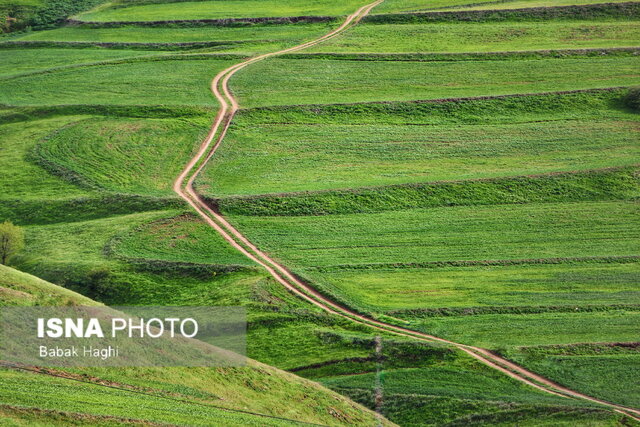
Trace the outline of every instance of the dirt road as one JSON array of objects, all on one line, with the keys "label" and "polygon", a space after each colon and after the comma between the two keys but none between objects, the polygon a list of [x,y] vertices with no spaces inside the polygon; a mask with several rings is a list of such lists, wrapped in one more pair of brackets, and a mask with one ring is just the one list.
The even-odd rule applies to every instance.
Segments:
[{"label": "dirt road", "polygon": [[215,76],[211,85],[211,90],[220,104],[220,109],[208,135],[201,145],[199,151],[189,162],[174,183],[174,191],[192,206],[204,220],[235,248],[246,256],[266,269],[272,277],[293,293],[327,312],[347,318],[375,329],[424,341],[444,343],[455,347],[487,365],[515,379],[542,391],[563,397],[582,399],[606,406],[613,410],[640,421],[640,410],[629,408],[591,397],[569,389],[553,382],[482,348],[457,343],[390,323],[380,321],[358,313],[333,301],[321,294],[310,285],[297,278],[282,265],[276,262],[254,245],[222,216],[209,207],[193,188],[193,181],[214,154],[224,138],[232,120],[239,107],[238,103],[229,88],[229,81],[236,72],[254,63],[274,56],[297,51],[316,45],[332,38],[356,24],[383,0],[378,0],[359,9],[347,18],[341,26],[320,38],[280,51],[259,55],[225,69]]}]

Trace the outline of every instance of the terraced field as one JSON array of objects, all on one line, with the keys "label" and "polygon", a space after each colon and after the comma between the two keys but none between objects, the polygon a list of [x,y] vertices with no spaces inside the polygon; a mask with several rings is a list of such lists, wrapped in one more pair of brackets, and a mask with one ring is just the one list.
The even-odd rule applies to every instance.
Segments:
[{"label": "terraced field", "polygon": [[[109,425],[151,423],[190,425],[545,425],[621,426],[638,424],[640,395],[635,373],[640,365],[640,263],[638,208],[640,149],[638,105],[640,8],[636,2],[551,1],[386,0],[369,11],[364,1],[146,1],[80,2],[55,9],[68,23],[47,12],[50,2],[12,2],[6,31],[30,24],[32,31],[10,31],[0,37],[0,221],[9,220],[26,228],[26,248],[11,261],[16,270],[0,266],[0,305],[94,304],[147,305],[238,305],[247,307],[249,367],[232,370],[193,368],[60,371],[58,377],[8,366],[0,368],[0,422],[17,423]],[[272,57],[259,55],[291,48],[329,34],[329,39]],[[227,132],[210,133],[212,122]],[[505,367],[511,360],[528,371]],[[129,391],[140,388],[154,393],[135,395]],[[114,390],[99,386],[107,381],[118,385]],[[227,115],[217,116],[224,99]]]}]

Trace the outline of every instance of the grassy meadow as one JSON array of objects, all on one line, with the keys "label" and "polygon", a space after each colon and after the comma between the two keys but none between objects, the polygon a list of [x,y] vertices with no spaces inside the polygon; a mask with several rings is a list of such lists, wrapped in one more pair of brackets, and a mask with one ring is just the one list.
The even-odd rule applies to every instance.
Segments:
[{"label": "grassy meadow", "polygon": [[162,3],[113,7],[108,7],[80,14],[77,18],[83,21],[100,22],[123,21],[201,20],[202,19],[258,18],[269,17],[324,16],[340,16],[349,14],[364,4],[355,0],[350,0],[339,2],[333,1],[325,2],[314,0],[301,0],[291,3],[272,0],[228,0],[222,3],[215,1],[198,1],[169,3]]},{"label": "grassy meadow", "polygon": [[[248,108],[276,105],[321,104],[390,101],[401,101],[548,92],[636,85],[640,82],[639,59],[634,57],[617,58],[577,59],[572,58],[513,61],[434,62],[372,61],[309,59],[275,59],[261,62],[238,73],[231,86],[243,107]],[[332,86],[332,91],[321,90]],[[371,84],[373,75],[377,84]]]},{"label": "grassy meadow", "polygon": [[[454,9],[508,9],[542,7],[546,7],[572,5],[585,5],[603,3],[599,0],[556,0],[552,1],[546,0],[508,0],[498,2],[494,0],[436,0],[426,3],[421,0],[387,0],[375,9],[375,13],[389,13],[410,12],[431,11],[433,10]],[[612,0],[607,3],[625,2],[627,0]]]},{"label": "grassy meadow", "polygon": [[582,49],[628,47],[635,47],[640,36],[640,25],[637,21],[614,22],[584,21],[556,22],[522,22],[438,23],[429,25],[415,24],[361,25],[330,41],[304,52],[359,53],[387,53],[432,52],[453,53],[478,52],[516,51],[559,49]]},{"label": "grassy meadow", "polygon": [[[629,89],[640,84],[638,49],[640,32],[634,5],[593,6],[598,0],[525,1],[385,0],[369,17],[335,38],[305,51],[251,64],[229,80],[241,107],[220,147],[195,183],[198,191],[256,245],[328,297],[356,310],[445,338],[490,349],[567,387],[623,405],[640,406],[637,383],[640,264],[638,104]],[[212,425],[415,425],[628,426],[632,421],[601,406],[545,394],[493,370],[452,347],[411,341],[336,317],[298,298],[230,245],[173,193],[172,184],[208,133],[219,106],[209,87],[216,73],[251,56],[283,49],[325,34],[366,2],[325,0],[126,1],[0,0],[0,9],[17,20],[1,21],[0,59],[0,222],[8,219],[25,228],[26,246],[0,273],[0,305],[92,304],[190,306],[244,306],[248,311],[247,368],[66,369],[59,377],[0,367],[0,424],[17,425]],[[548,6],[579,6],[547,20]],[[396,13],[462,11],[442,18]],[[93,24],[67,24],[68,18]]]}]

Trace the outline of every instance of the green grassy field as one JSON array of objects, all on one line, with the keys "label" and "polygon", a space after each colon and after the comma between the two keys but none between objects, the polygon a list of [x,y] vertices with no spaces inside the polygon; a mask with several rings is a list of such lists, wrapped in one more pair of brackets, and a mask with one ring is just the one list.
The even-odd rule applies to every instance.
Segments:
[{"label": "green grassy field", "polygon": [[581,313],[579,305],[574,313],[550,313],[519,315],[511,314],[430,318],[426,320],[418,320],[413,323],[419,329],[439,336],[473,345],[482,346],[495,349],[502,349],[514,346],[567,344],[591,342],[635,342],[637,338],[637,325],[640,316],[640,312],[621,309],[609,312]]},{"label": "green grassy field", "polygon": [[[62,170],[72,171],[80,182],[87,186],[116,192],[155,195],[173,195],[172,188],[173,181],[195,151],[194,142],[206,136],[208,117],[193,120],[100,118],[78,121],[58,130],[35,148],[34,154],[40,161],[54,165]],[[104,158],[109,158],[110,168],[105,168]]]},{"label": "green grassy field", "polygon": [[603,48],[637,46],[640,35],[640,25],[636,22],[602,22],[594,21],[552,22],[541,22],[468,23],[440,23],[428,25],[418,24],[361,25],[333,40],[315,47],[307,52],[342,52],[375,53],[433,52],[472,52],[517,51],[554,49]]},{"label": "green grassy field", "polygon": [[[541,310],[546,306],[572,307],[586,305],[626,304],[630,301],[638,301],[637,282],[639,278],[637,264],[571,262],[565,264],[539,265],[481,266],[426,268],[377,268],[362,270],[335,269],[328,268],[312,274],[324,283],[332,283],[355,300],[359,306],[378,311],[431,309],[448,308],[489,307],[496,310],[514,311],[521,307]],[[377,296],[384,293],[386,298],[381,299]]]},{"label": "green grassy field", "polygon": [[529,366],[548,377],[562,382],[571,387],[584,387],[591,394],[607,400],[621,399],[622,404],[634,407],[640,403],[640,388],[637,384],[628,382],[628,378],[632,378],[639,361],[639,357],[637,345],[626,345],[621,343],[609,345],[588,344],[584,345],[528,347],[515,349],[508,353],[511,358]]},{"label": "green grassy field", "polygon": [[186,105],[215,106],[215,100],[210,97],[209,85],[213,75],[233,63],[232,61],[205,57],[191,59],[187,57],[182,60],[138,62],[63,70],[39,75],[20,77],[9,80],[0,81],[1,92],[0,103],[11,105],[103,104],[110,105]]},{"label": "green grassy field", "polygon": [[[509,9],[535,7],[545,7],[571,5],[593,4],[602,3],[600,0],[556,0],[552,1],[544,0],[510,0],[497,2],[493,0],[437,0],[426,2],[423,0],[387,0],[375,9],[375,13],[413,12],[452,8],[461,9]],[[625,2],[627,0],[612,0],[607,3]]]},{"label": "green grassy field", "polygon": [[254,42],[261,42],[281,40],[286,41],[321,35],[329,31],[336,23],[318,23],[306,24],[274,25],[258,25],[247,27],[218,27],[212,26],[176,28],[166,27],[139,27],[93,28],[80,26],[74,27],[64,27],[48,31],[28,33],[15,39],[20,40],[38,41],[123,42],[166,43],[201,42],[208,41]]},{"label": "green grassy field", "polygon": [[[226,141],[198,181],[199,189],[213,196],[328,190],[399,184],[501,177],[630,165],[637,163],[640,158],[637,143],[637,114],[623,110],[618,102],[620,96],[615,93],[566,95],[555,109],[542,112],[535,102],[558,102],[557,98],[538,97],[534,102],[523,98],[487,101],[479,100],[446,107],[424,104],[390,106],[387,110],[375,105],[346,106],[334,112],[329,108],[318,114],[287,108],[243,113],[238,118]],[[593,109],[586,111],[578,102],[588,102]],[[512,118],[519,112],[517,122]]]},{"label": "green grassy field", "polygon": [[138,5],[128,7],[106,8],[81,14],[78,18],[85,21],[107,22],[112,21],[141,21],[174,20],[223,19],[231,18],[258,17],[318,16],[347,15],[366,3],[354,0],[349,0],[341,2],[335,1],[302,0],[294,3],[288,3],[271,0],[266,1],[258,0],[227,0],[221,4],[215,1],[200,1]]},{"label": "green grassy field", "polygon": [[[550,1],[546,0],[515,0],[513,1],[509,1],[502,3],[488,4],[474,4],[476,3],[485,3],[483,2],[476,2],[471,6],[464,6],[459,8],[470,10],[482,10],[505,9],[515,9],[520,8],[561,6],[576,5],[598,4],[603,2],[596,0],[556,0]],[[615,0],[609,1],[606,3],[620,3],[625,2],[622,0]],[[469,3],[465,0],[467,4]]]},{"label": "green grassy field", "polygon": [[75,65],[90,64],[98,62],[143,56],[151,54],[152,52],[136,50],[77,49],[0,49],[0,76],[4,78],[8,78],[27,73],[40,72],[54,68]]},{"label": "green grassy field", "polygon": [[[637,52],[610,48],[639,46],[637,12],[624,16],[612,5],[577,9],[557,19],[543,19],[547,9],[489,16],[478,23],[455,13],[439,23],[378,14],[315,49],[253,64],[230,79],[231,89],[242,105],[221,145],[195,187],[255,244],[326,295],[351,308],[448,339],[491,349],[567,387],[621,404],[640,406],[640,392],[636,384],[639,308],[638,111],[628,99],[628,87],[640,84]],[[173,193],[171,185],[210,129],[218,105],[209,88],[215,74],[249,56],[292,46],[330,31],[365,2],[242,0],[208,1],[56,2],[23,0],[19,25],[2,23],[3,31],[32,26],[32,30],[3,34],[0,55],[0,222],[7,218],[25,227],[26,247],[11,261],[14,269],[0,266],[0,305],[79,304],[194,306],[243,306],[247,313],[249,367],[228,369],[184,368],[75,369],[60,378],[0,368],[0,425],[92,425],[153,424],[296,425],[296,421],[330,425],[391,425],[353,400],[401,425],[629,426],[633,421],[602,407],[546,394],[512,379],[447,346],[414,342],[333,316],[296,297],[220,237]],[[376,14],[436,10],[530,8],[601,3],[593,0],[474,2],[467,0],[387,0],[372,11]],[[108,22],[305,16],[334,16],[315,22],[132,25]],[[101,25],[65,25],[60,19],[69,16]],[[225,411],[222,407],[287,418],[283,420]],[[607,51],[567,53],[533,51],[592,48]],[[375,398],[376,383],[382,386],[382,403]],[[118,389],[149,391],[151,395]]]},{"label": "green grassy field", "polygon": [[[231,86],[245,108],[273,105],[346,103],[380,101],[399,101],[544,92],[634,85],[640,83],[640,75],[637,71],[640,59],[635,58],[550,59],[515,61],[435,62],[341,61],[318,59],[276,59],[264,61],[239,72]],[[321,90],[331,86],[331,91]],[[371,84],[374,75],[376,84]]]},{"label": "green grassy field", "polygon": [[[636,254],[638,207],[637,202],[606,202],[559,203],[438,208],[384,212],[364,215],[334,215],[318,217],[265,217],[233,216],[232,220],[256,242],[291,265],[296,267],[375,264],[382,263],[414,263],[438,261],[531,259],[565,257],[616,256]],[[304,242],[314,242],[309,247]]]}]

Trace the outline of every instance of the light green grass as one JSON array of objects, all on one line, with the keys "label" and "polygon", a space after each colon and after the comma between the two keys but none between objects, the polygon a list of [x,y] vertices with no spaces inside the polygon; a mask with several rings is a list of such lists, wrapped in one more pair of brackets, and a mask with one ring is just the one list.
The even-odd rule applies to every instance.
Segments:
[{"label": "light green grass", "polygon": [[563,347],[558,347],[558,354],[550,354],[538,356],[530,356],[514,350],[507,354],[510,358],[545,376],[566,386],[583,390],[590,395],[632,407],[640,406],[640,386],[633,379],[640,363],[640,352],[631,349],[624,352],[618,352],[603,346],[593,353],[579,354],[563,354]]},{"label": "light green grass", "polygon": [[30,32],[16,39],[20,40],[55,41],[110,42],[175,43],[215,41],[245,41],[259,42],[279,40],[286,41],[292,41],[324,34],[328,32],[336,24],[328,23],[320,23],[316,24],[278,25],[270,25],[242,27],[219,27],[211,26],[179,28],[157,27],[124,27],[108,28],[64,27],[48,31]]},{"label": "light green grass", "polygon": [[90,63],[109,60],[142,56],[154,53],[154,52],[135,50],[80,49],[61,49],[49,48],[47,49],[0,49],[0,77],[11,76],[29,72],[40,71],[56,67]]},{"label": "light green grass", "polygon": [[384,124],[387,116],[379,115],[379,124],[359,124],[356,118],[345,114],[345,121],[352,117],[351,124],[320,124],[311,127],[303,122],[279,124],[282,120],[276,111],[271,117],[272,123],[257,124],[249,118],[236,120],[227,138],[198,181],[198,187],[209,195],[220,196],[341,189],[384,185],[500,177],[578,170],[635,164],[640,160],[640,146],[634,142],[639,138],[637,115],[611,110],[599,118],[574,116],[569,120],[556,120],[551,113],[546,120],[531,123],[493,124],[470,124],[452,123],[447,125],[415,126]]},{"label": "light green grass", "polygon": [[[381,380],[383,393],[395,394],[400,393],[409,395],[414,394],[494,401],[530,403],[562,404],[572,403],[561,398],[540,392],[487,367],[465,355],[456,354],[455,358],[451,358],[445,363],[439,361],[420,368],[396,369],[385,370],[384,361],[381,367],[383,371]],[[338,377],[329,377],[322,380],[323,384],[333,388],[348,388],[371,389],[375,383],[375,372],[358,375],[349,375]]]},{"label": "light green grass", "polygon": [[231,426],[297,425],[296,423],[224,411],[210,406],[187,401],[181,402],[89,384],[52,377],[3,370],[0,373],[3,381],[0,391],[0,399],[6,404],[40,408],[41,409],[84,413],[95,416],[112,416],[124,418],[142,419],[151,422],[198,425],[211,425],[212,420]]},{"label": "light green grass", "polygon": [[63,70],[57,72],[13,79],[9,81],[0,81],[0,103],[15,105],[105,104],[110,105],[189,105],[212,106],[217,104],[209,89],[211,79],[221,70],[235,62],[231,60],[205,59],[193,60],[187,59],[155,62],[141,62]]},{"label": "light green grass", "polygon": [[318,104],[381,101],[396,101],[543,92],[633,85],[640,83],[640,58],[598,58],[594,59],[555,59],[510,61],[444,62],[391,62],[275,59],[264,61],[241,71],[231,82],[232,89],[238,96],[243,107],[296,104]]},{"label": "light green grass", "polygon": [[[375,9],[375,13],[413,12],[426,11],[437,9],[455,8],[455,10],[462,9],[505,9],[535,7],[544,7],[604,3],[600,0],[516,0],[500,2],[493,0],[435,0],[431,1],[423,0],[386,0],[380,6]],[[606,2],[613,3],[624,2],[628,0],[612,0]]]},{"label": "light green grass", "polygon": [[[521,0],[514,1],[510,1],[502,3],[476,5],[460,8],[467,10],[482,10],[505,9],[514,9],[536,7],[549,7],[574,5],[597,4],[604,3],[600,0]],[[608,1],[605,3],[618,3],[625,2],[625,0],[614,0]],[[470,2],[464,0],[464,3],[469,4]],[[475,2],[473,3],[484,3],[483,1]],[[452,10],[459,10],[457,8]]]},{"label": "light green grass", "polygon": [[142,5],[120,8],[104,8],[97,11],[85,13],[78,16],[80,20],[105,22],[112,21],[140,21],[173,20],[222,19],[231,18],[256,17],[318,16],[337,15],[347,15],[368,3],[356,0],[339,1],[299,0],[295,2],[285,2],[273,0],[225,0],[224,2],[216,1],[200,1]]},{"label": "light green grass", "polygon": [[550,313],[519,315],[513,314],[449,317],[434,318],[415,322],[414,327],[432,334],[466,344],[495,349],[513,346],[564,344],[591,342],[631,342],[637,340],[637,326],[640,319],[640,312],[619,310],[614,312],[586,313]]},{"label": "light green grass", "polygon": [[95,305],[95,302],[79,294],[60,287],[47,282],[34,276],[28,274],[0,264],[0,306],[10,306],[61,305],[65,306],[70,305]]},{"label": "light green grass", "polygon": [[48,173],[43,169],[25,158],[38,142],[54,131],[62,127],[86,118],[86,116],[62,116],[28,122],[13,123],[0,125],[0,129],[3,136],[0,140],[0,147],[2,154],[0,158],[0,180],[4,184],[0,195],[0,199],[18,199],[22,200],[35,199],[46,199],[76,197],[90,194],[90,191],[82,189]]},{"label": "light green grass", "polygon": [[411,268],[358,270],[345,270],[335,269],[324,272],[311,271],[307,273],[324,283],[330,283],[342,293],[349,295],[357,305],[377,311],[418,309],[425,308],[472,307],[559,306],[640,303],[640,293],[637,288],[640,281],[640,268],[638,264],[578,264],[497,266],[420,269]]},{"label": "light green grass", "polygon": [[[604,3],[600,0],[555,0],[551,1],[547,0],[516,0],[500,2],[493,0],[435,0],[431,1],[421,0],[385,0],[382,4],[375,9],[375,13],[417,12],[444,9],[456,7],[454,10],[463,9],[512,9],[532,7],[540,7],[561,6]],[[611,0],[606,3],[622,3],[629,0]]]},{"label": "light green grass", "polygon": [[233,216],[231,220],[259,246],[285,261],[287,265],[303,267],[349,264],[394,263],[463,260],[488,260],[564,257],[632,255],[638,253],[638,205],[634,202],[586,202],[519,205],[482,206],[421,209],[361,215],[337,215],[314,217],[251,217]]},{"label": "light green grass", "polygon": [[377,53],[439,52],[481,52],[592,48],[600,48],[638,46],[640,38],[640,24],[636,22],[600,22],[596,21],[556,22],[547,22],[465,23],[415,24],[363,25],[357,26],[338,37],[304,52],[354,52]]},{"label": "light green grass", "polygon": [[60,129],[38,145],[36,156],[74,174],[87,185],[115,192],[169,196],[173,194],[172,184],[175,179],[195,152],[208,131],[209,117],[189,120],[161,119],[94,118],[78,122]]},{"label": "light green grass", "polygon": [[243,255],[220,237],[218,233],[201,219],[192,215],[182,215],[177,217],[161,219],[141,226],[134,231],[122,236],[115,245],[113,249],[117,255],[129,258],[140,258],[178,262],[192,262],[214,264],[226,264],[255,265],[252,261]]}]

